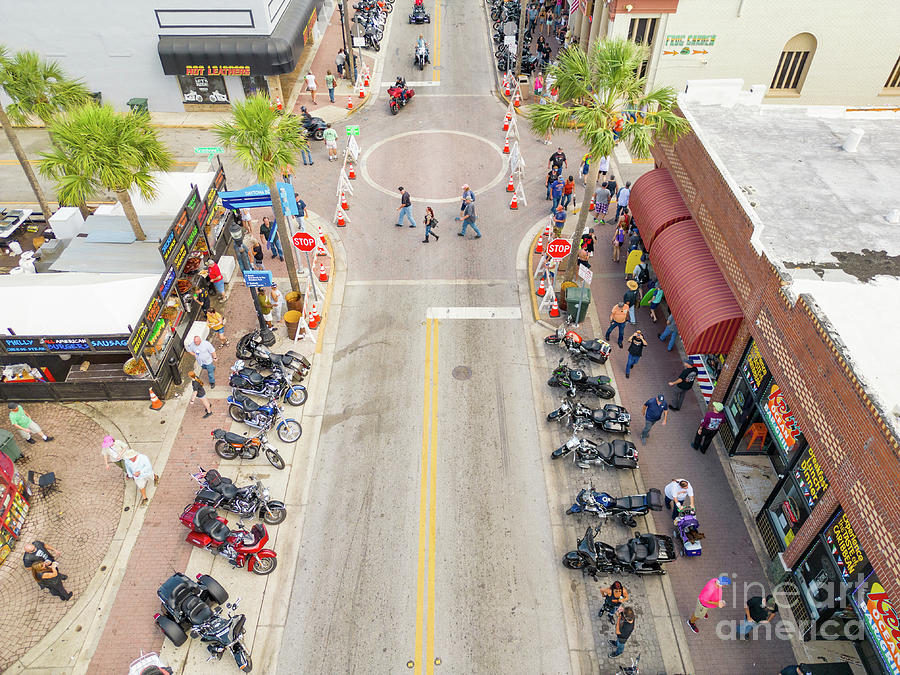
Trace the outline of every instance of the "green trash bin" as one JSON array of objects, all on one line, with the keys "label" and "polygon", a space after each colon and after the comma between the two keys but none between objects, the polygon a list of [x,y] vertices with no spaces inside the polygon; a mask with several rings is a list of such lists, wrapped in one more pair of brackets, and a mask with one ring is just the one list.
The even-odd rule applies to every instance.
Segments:
[{"label": "green trash bin", "polygon": [[590,287],[572,287],[567,289],[566,294],[566,302],[569,319],[572,323],[579,324],[584,321],[591,298]]},{"label": "green trash bin", "polygon": [[148,98],[133,98],[128,100],[127,104],[132,112],[144,113],[148,112]]},{"label": "green trash bin", "polygon": [[13,433],[3,429],[0,429],[0,450],[14,462],[18,460],[23,455],[17,443]]}]

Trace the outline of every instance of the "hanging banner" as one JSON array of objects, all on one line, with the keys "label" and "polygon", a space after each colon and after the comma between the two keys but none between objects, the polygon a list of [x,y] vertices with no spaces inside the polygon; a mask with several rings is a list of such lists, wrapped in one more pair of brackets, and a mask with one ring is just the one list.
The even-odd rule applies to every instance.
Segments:
[{"label": "hanging banner", "polygon": [[799,439],[802,435],[787,404],[783,399],[779,385],[773,382],[770,386],[767,397],[760,402],[762,411],[769,424],[769,428],[782,450],[787,455],[797,449]]},{"label": "hanging banner", "polygon": [[794,471],[794,475],[811,511],[829,486],[827,479],[811,448],[807,448],[804,454],[806,455],[798,464]]},{"label": "hanging banner", "polygon": [[[264,184],[256,184],[243,189],[234,191],[220,192],[219,195],[226,209],[236,209],[271,206],[272,202],[268,186]],[[287,211],[295,216],[299,215],[293,186],[289,183],[276,182],[276,187],[281,197],[283,210]]]},{"label": "hanging banner", "polygon": [[872,567],[864,553],[852,526],[845,513],[842,510],[826,528],[823,533],[829,550],[844,581],[853,589],[872,571]]},{"label": "hanging banner", "polygon": [[764,360],[754,340],[751,345],[741,366],[741,371],[744,377],[754,394],[758,392],[769,372]]}]

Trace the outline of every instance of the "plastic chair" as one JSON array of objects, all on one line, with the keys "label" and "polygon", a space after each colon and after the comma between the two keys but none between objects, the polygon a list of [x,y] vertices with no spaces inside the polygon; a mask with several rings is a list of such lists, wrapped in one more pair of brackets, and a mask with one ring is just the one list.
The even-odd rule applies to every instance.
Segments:
[{"label": "plastic chair", "polygon": [[751,424],[748,428],[747,433],[750,439],[746,449],[749,452],[758,441],[760,449],[763,451],[768,432],[765,424],[761,422]]}]

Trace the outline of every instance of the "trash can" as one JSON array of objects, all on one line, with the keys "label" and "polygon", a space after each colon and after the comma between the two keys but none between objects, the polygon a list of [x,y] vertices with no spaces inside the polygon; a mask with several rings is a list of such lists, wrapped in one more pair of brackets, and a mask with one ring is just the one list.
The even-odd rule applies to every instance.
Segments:
[{"label": "trash can", "polygon": [[0,429],[0,450],[14,462],[18,460],[23,455],[16,441],[13,433],[3,429]]},{"label": "trash can", "polygon": [[584,321],[591,298],[590,287],[573,287],[566,290],[566,302],[569,318],[572,323],[580,324]]},{"label": "trash can", "polygon": [[127,101],[127,104],[131,111],[131,112],[144,113],[148,112],[148,98],[132,98]]}]

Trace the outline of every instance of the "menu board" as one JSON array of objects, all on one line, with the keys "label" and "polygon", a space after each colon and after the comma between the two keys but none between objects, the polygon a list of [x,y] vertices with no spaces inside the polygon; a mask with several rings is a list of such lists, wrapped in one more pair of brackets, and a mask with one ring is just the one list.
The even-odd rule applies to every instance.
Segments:
[{"label": "menu board", "polygon": [[201,203],[199,194],[195,186],[191,192],[169,229],[162,239],[159,247],[164,263],[168,265],[179,248],[179,244],[184,240],[186,229],[198,210]]},{"label": "menu board", "polygon": [[741,371],[744,377],[754,394],[758,393],[764,382],[766,377],[769,373],[767,366],[754,340],[750,346],[741,367]]},{"label": "menu board", "polygon": [[13,337],[11,338],[0,338],[0,342],[7,353],[46,352],[40,338],[25,338]]},{"label": "menu board", "polygon": [[794,475],[811,511],[829,486],[828,481],[812,449],[808,447],[804,456],[798,463],[794,471]]},{"label": "menu board", "polygon": [[6,337],[0,338],[0,344],[5,352],[9,354],[24,353],[73,353],[99,351],[122,351],[127,348],[127,336],[64,336],[42,337]]}]

